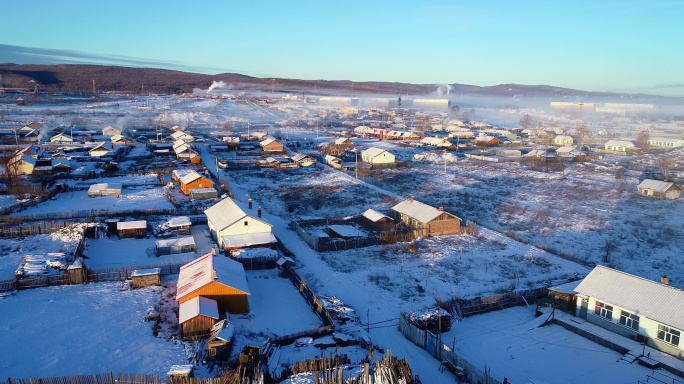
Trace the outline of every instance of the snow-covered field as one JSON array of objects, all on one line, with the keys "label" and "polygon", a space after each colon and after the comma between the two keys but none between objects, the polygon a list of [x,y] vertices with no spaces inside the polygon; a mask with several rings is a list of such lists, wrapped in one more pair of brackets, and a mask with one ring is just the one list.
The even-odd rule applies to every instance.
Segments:
[{"label": "snow-covered field", "polygon": [[[574,279],[588,272],[590,264],[601,263],[654,280],[667,273],[673,286],[684,288],[682,253],[684,202],[649,199],[634,195],[635,187],[644,177],[659,177],[659,155],[608,156],[596,163],[568,163],[562,173],[515,164],[481,162],[426,148],[369,139],[355,140],[358,149],[377,145],[394,153],[410,167],[379,171],[357,178],[319,163],[312,168],[219,172],[220,183],[228,186],[246,212],[248,197],[263,209],[263,219],[272,224],[274,233],[295,256],[297,271],[317,293],[338,298],[354,309],[361,322],[341,329],[356,337],[367,336],[378,348],[389,349],[399,358],[406,358],[424,383],[453,382],[452,374],[438,372],[439,362],[404,338],[397,329],[399,313],[434,306],[435,298],[472,297]],[[0,300],[0,344],[14,346],[0,351],[0,377],[45,377],[86,373],[119,372],[164,374],[169,365],[188,362],[192,347],[171,336],[155,337],[143,317],[160,300],[160,288],[129,291],[121,282],[21,290]],[[453,326],[457,350],[474,364],[487,365],[496,379],[507,377],[513,382],[600,382],[622,383],[645,379],[645,369],[617,362],[619,355],[555,326],[535,328],[538,320],[521,308],[468,318]],[[316,128],[317,119],[336,108],[285,102],[275,106],[191,98],[146,98],[88,109],[57,107],[67,116],[55,116],[51,124],[69,124],[74,115],[96,130],[110,124],[134,130],[154,123],[190,127],[206,137],[243,134],[249,129],[246,122],[264,124],[258,129],[285,137],[310,151],[318,143],[335,140]],[[417,240],[409,246],[401,243],[341,252],[315,253],[290,229],[289,222],[305,217],[346,217],[360,214],[370,207],[383,212],[409,195],[479,224],[478,235],[437,237]],[[235,356],[244,345],[262,343],[266,338],[313,328],[322,325],[293,286],[274,271],[248,271],[251,313],[230,319],[236,325]],[[173,207],[152,174],[67,182],[73,187],[98,182],[124,183],[123,197],[87,197],[87,191],[70,191],[17,214],[34,215],[86,210],[120,211]],[[88,268],[112,268],[191,260],[194,254],[148,257],[148,249],[154,246],[154,239],[99,239],[88,239],[85,253]],[[0,240],[0,280],[12,277],[20,260],[29,253],[72,252],[79,239],[64,233]],[[585,117],[554,116],[538,105],[528,108],[515,101],[505,109],[492,102],[467,110],[471,118],[511,124],[527,112],[549,124],[572,128]],[[318,355],[316,347],[284,348],[278,357],[280,364]],[[150,156],[141,145],[128,154],[119,168],[140,170],[135,156]],[[668,153],[676,160],[671,177],[682,184],[684,149]],[[213,247],[204,228],[192,228],[201,255]],[[195,143],[207,168],[215,169],[215,159],[202,141]],[[308,126],[279,127],[278,120],[306,119]],[[644,122],[613,122],[631,131]],[[678,125],[664,124],[653,129],[678,129]],[[0,197],[0,205],[11,202],[13,197]],[[348,352],[357,360],[363,356],[356,350]],[[216,374],[199,369],[199,377]],[[415,154],[423,154],[424,160],[414,162]]]}]

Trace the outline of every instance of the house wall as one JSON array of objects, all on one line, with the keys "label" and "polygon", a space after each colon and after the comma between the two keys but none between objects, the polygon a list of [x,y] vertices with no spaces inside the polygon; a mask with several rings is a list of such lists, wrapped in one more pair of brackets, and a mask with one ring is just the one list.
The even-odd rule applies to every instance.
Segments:
[{"label": "house wall", "polygon": [[284,151],[284,149],[283,145],[277,142],[273,142],[263,147],[263,151],[268,152],[280,152]]},{"label": "house wall", "polygon": [[190,195],[190,189],[205,188],[211,188],[215,184],[211,181],[203,177],[201,177],[187,184],[181,183],[180,188],[182,192],[186,195]]},{"label": "house wall", "polygon": [[454,217],[447,214],[442,214],[441,216],[432,221],[428,223],[428,234],[433,236],[455,234],[460,234],[460,219]]},{"label": "house wall", "polygon": [[118,230],[118,234],[119,238],[125,238],[144,237],[147,235],[146,230],[146,228],[132,228],[128,229],[122,229]]},{"label": "house wall", "polygon": [[372,157],[362,154],[362,160],[365,162],[372,164],[385,164],[394,163],[395,161],[395,155],[386,151],[377,156]]},{"label": "house wall", "polygon": [[[247,234],[254,233],[271,232],[271,226],[267,224],[249,216],[244,217],[232,225],[226,228],[218,230],[209,222],[210,229],[222,249],[223,247],[222,238],[223,236]],[[246,221],[247,225],[244,225]]]},{"label": "house wall", "polygon": [[131,279],[132,280],[131,287],[132,289],[139,288],[154,286],[160,286],[160,278],[159,274],[149,274],[151,275],[136,276],[132,276]]},{"label": "house wall", "polygon": [[638,188],[637,193],[644,196],[651,197],[671,199],[677,199],[681,197],[681,190],[674,188],[669,189],[665,193],[657,192],[651,189],[642,188]]},{"label": "house wall", "polygon": [[[612,314],[612,319],[609,320],[601,316],[595,314],[596,303],[601,300],[591,297],[588,299],[587,321],[591,323],[621,335],[640,342],[645,337],[646,344],[650,347],[669,354],[681,360],[684,360],[684,330],[677,329],[680,333],[680,339],[678,347],[657,338],[659,324],[666,325],[645,317],[635,312],[609,303],[604,303],[613,307]],[[639,329],[635,330],[619,323],[622,310],[639,316]],[[577,296],[577,314],[579,314],[581,303],[581,297]]]},{"label": "house wall", "polygon": [[208,317],[201,315],[197,316],[182,323],[182,337],[185,338],[203,336],[208,336],[212,327],[216,324],[216,319]]}]

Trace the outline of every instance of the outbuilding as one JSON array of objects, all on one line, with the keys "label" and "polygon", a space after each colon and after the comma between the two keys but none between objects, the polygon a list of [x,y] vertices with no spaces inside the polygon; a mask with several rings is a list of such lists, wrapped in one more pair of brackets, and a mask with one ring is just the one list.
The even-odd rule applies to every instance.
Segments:
[{"label": "outbuilding", "polygon": [[215,188],[211,187],[205,188],[196,188],[190,189],[190,197],[192,201],[196,200],[213,199],[218,197],[218,192]]},{"label": "outbuilding", "polygon": [[371,147],[361,152],[361,160],[372,165],[383,164],[393,164],[395,161],[395,155],[384,149],[375,147]]},{"label": "outbuilding", "polygon": [[155,251],[157,256],[194,252],[196,251],[196,244],[193,236],[185,236],[180,238],[162,239],[156,240],[155,245]]},{"label": "outbuilding", "polygon": [[212,328],[215,325],[219,318],[218,304],[216,300],[200,296],[197,296],[179,305],[178,321],[181,326],[181,330],[183,339],[190,339],[201,338],[209,336]]},{"label": "outbuilding", "polygon": [[146,220],[136,220],[138,221],[117,222],[117,235],[121,238],[142,238],[147,236],[147,224]]},{"label": "outbuilding", "polygon": [[461,219],[452,214],[444,211],[442,206],[435,208],[426,204],[416,201],[412,197],[398,204],[391,208],[394,213],[397,220],[401,222],[418,237],[458,234],[460,235]]},{"label": "outbuilding", "polygon": [[160,286],[160,268],[150,268],[146,269],[134,270],[131,275],[131,287],[132,289],[148,287],[153,286]]},{"label": "outbuilding", "polygon": [[248,296],[250,295],[243,266],[238,262],[224,256],[213,256],[211,252],[184,265],[180,269],[176,293],[176,299],[180,305],[194,298],[202,296],[216,301],[219,313],[245,313],[249,312]]}]

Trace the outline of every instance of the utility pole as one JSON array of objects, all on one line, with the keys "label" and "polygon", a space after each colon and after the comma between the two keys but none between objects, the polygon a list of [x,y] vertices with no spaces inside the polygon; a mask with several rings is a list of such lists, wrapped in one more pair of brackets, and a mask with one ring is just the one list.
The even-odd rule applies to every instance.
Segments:
[{"label": "utility pole", "polygon": [[96,92],[96,89],[95,80],[92,80],[93,88],[93,94],[97,93]]}]

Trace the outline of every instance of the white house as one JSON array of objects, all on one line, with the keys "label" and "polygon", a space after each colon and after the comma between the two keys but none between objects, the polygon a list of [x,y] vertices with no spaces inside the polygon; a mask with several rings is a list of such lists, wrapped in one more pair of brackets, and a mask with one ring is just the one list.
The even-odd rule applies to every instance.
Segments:
[{"label": "white house", "polygon": [[448,139],[444,138],[428,137],[424,137],[420,142],[421,144],[426,146],[445,147],[450,147],[453,145]]},{"label": "white house", "polygon": [[88,151],[91,157],[95,157],[114,156],[116,153],[111,143],[107,143],[103,142],[95,146],[95,147]]},{"label": "white house", "polygon": [[371,147],[361,152],[361,157],[362,161],[372,164],[390,164],[395,162],[395,155],[383,149],[375,147]]},{"label": "white house", "polygon": [[571,136],[565,135],[556,135],[554,139],[554,144],[560,146],[569,146],[573,144],[573,139]]},{"label": "white house", "polygon": [[684,147],[684,139],[661,138],[657,137],[653,137],[646,142],[650,145],[648,146],[659,148],[677,148]]},{"label": "white house", "polygon": [[277,242],[271,230],[272,226],[259,218],[256,218],[247,214],[230,198],[226,198],[204,211],[207,218],[210,232],[221,248],[227,251],[234,249],[262,245],[272,244]]},{"label": "white house", "polygon": [[615,151],[620,152],[625,152],[630,148],[634,148],[635,146],[631,141],[617,140],[608,140],[610,141],[606,142],[604,146],[605,150]]},{"label": "white house", "polygon": [[680,198],[682,192],[681,188],[672,182],[661,181],[650,179],[644,179],[637,187],[637,193],[644,196],[669,199],[676,199]]},{"label": "white house", "polygon": [[70,136],[64,133],[60,133],[49,139],[50,143],[72,143],[76,142],[76,140]]},{"label": "white house", "polygon": [[650,347],[665,352],[678,358],[684,360],[684,342],[681,338],[681,334],[684,330],[684,291],[670,286],[667,276],[663,276],[660,283],[602,266],[596,266],[575,289],[577,302],[576,316],[616,333],[644,343]]}]

